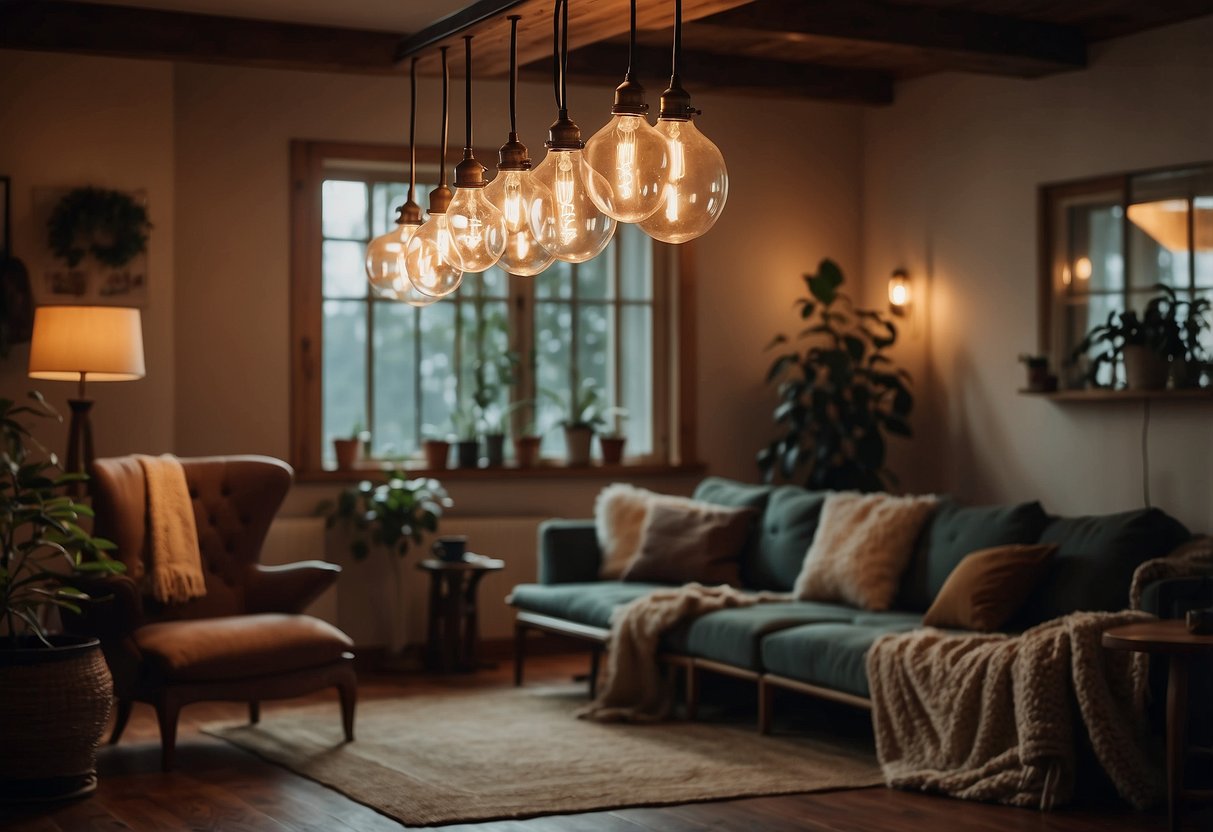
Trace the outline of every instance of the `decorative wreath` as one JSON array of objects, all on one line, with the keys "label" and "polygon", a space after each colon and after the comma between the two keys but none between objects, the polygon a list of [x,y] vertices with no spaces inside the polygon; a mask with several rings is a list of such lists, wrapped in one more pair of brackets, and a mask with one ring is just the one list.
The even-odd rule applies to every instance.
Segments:
[{"label": "decorative wreath", "polygon": [[126,193],[94,187],[83,187],[72,190],[57,203],[48,221],[49,245],[53,253],[73,268],[89,253],[101,264],[114,268],[122,267],[146,250],[151,225],[146,208]]}]

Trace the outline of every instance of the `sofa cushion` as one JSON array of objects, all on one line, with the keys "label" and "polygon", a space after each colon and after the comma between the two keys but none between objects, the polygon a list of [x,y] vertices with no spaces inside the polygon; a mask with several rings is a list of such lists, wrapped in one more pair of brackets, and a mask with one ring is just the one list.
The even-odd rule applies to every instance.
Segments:
[{"label": "sofa cushion", "polygon": [[354,645],[347,635],[328,623],[306,615],[259,614],[161,622],[138,628],[134,633],[134,639],[140,650],[167,679],[175,681],[213,681],[269,675],[321,666],[337,660]]},{"label": "sofa cushion", "polygon": [[654,497],[650,502],[642,530],[637,557],[627,567],[621,576],[624,581],[675,584],[697,582],[707,585],[726,584],[736,586],[740,584],[739,559],[751,538],[757,515],[755,509],[726,507],[702,502],[689,502],[679,498]]},{"label": "sofa cushion", "polygon": [[742,585],[755,589],[785,592],[791,591],[815,535],[827,491],[810,491],[795,485],[784,485],[772,491],[760,524],[756,544],[742,561]]},{"label": "sofa cushion", "polygon": [[670,632],[663,641],[663,648],[679,653],[717,661],[733,666],[757,670],[761,669],[760,658],[761,640],[768,634],[790,627],[815,622],[847,622],[855,614],[855,610],[846,606],[811,602],[774,602],[721,610],[699,617],[687,625]]},{"label": "sofa cushion", "polygon": [[510,601],[516,608],[596,627],[609,628],[611,614],[615,607],[658,589],[668,589],[667,585],[608,581],[587,583],[574,583],[550,585],[524,584],[514,587]]},{"label": "sofa cushion", "polygon": [[1150,508],[1109,515],[1054,519],[1043,532],[1039,542],[1057,544],[1058,548],[1041,583],[1033,592],[1015,620],[1023,628],[1079,610],[1091,611],[1118,610],[1128,607],[1132,574],[1143,561],[1166,555],[1190,537],[1188,530],[1176,520],[1157,508]]},{"label": "sofa cushion", "polygon": [[747,484],[719,477],[708,477],[701,482],[694,491],[692,499],[703,502],[734,508],[751,508],[760,512],[765,509],[773,488],[772,486]]},{"label": "sofa cushion", "polygon": [[923,618],[925,626],[984,632],[999,631],[1013,617],[1048,570],[1049,561],[1057,550],[1056,544],[1014,544],[983,549],[966,556],[951,574]]},{"label": "sofa cushion", "polygon": [[864,625],[845,623],[820,623],[781,630],[764,638],[761,644],[762,665],[768,672],[811,684],[863,697],[870,695],[866,671],[866,653],[876,639],[887,633],[908,631],[917,628],[910,622],[894,623],[890,621],[880,625]]},{"label": "sofa cushion", "polygon": [[909,565],[902,577],[898,604],[901,608],[922,611],[927,610],[952,572],[964,557],[978,550],[1002,545],[1037,543],[1049,519],[1038,501],[1014,505],[964,506],[951,499],[944,499],[920,536]]}]

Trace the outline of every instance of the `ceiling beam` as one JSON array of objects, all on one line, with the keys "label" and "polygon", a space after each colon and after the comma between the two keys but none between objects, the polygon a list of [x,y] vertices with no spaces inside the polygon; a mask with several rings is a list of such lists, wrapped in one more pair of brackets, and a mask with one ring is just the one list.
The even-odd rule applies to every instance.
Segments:
[{"label": "ceiling beam", "polygon": [[58,0],[0,0],[0,48],[64,52],[134,58],[234,64],[293,70],[395,74],[399,72],[392,57],[401,35],[396,33],[265,21]]},{"label": "ceiling beam", "polygon": [[931,58],[940,60],[951,68],[1028,77],[1084,67],[1087,63],[1086,40],[1078,27],[975,12],[960,8],[918,6],[875,0],[757,0],[751,4],[701,18],[694,27],[719,29],[720,35],[741,30],[770,34],[773,44],[784,43],[792,51],[798,43],[855,44],[928,51]]},{"label": "ceiling beam", "polygon": [[[798,62],[789,62],[684,50],[681,78],[693,95],[698,91],[742,93],[767,97],[793,97],[867,104],[887,104],[893,101],[893,79],[890,74],[876,70],[839,68]],[[628,52],[626,44],[598,43],[569,52],[569,82],[617,86],[627,65]],[[671,55],[668,49],[640,46],[635,57],[635,70],[648,89],[650,106],[656,111],[658,98],[669,77]],[[551,80],[551,59],[535,62],[521,68],[520,74],[528,80]]]}]

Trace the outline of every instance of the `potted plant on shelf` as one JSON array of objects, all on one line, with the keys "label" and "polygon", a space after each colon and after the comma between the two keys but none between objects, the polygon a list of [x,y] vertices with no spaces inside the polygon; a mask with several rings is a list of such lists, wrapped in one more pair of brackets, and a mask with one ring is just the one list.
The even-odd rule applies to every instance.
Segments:
[{"label": "potted plant on shelf", "polygon": [[606,416],[610,426],[609,430],[602,431],[598,436],[602,459],[604,465],[617,465],[621,464],[626,443],[626,435],[623,427],[628,417],[628,412],[625,408],[614,406],[606,410]]},{"label": "potted plant on shelf", "polygon": [[537,427],[535,415],[536,411],[536,399],[527,399],[512,403],[507,411],[515,428],[513,441],[515,462],[519,468],[532,468],[538,461],[540,448],[542,441],[542,432]]},{"label": "potted plant on shelf", "polygon": [[443,471],[448,470],[451,444],[446,434],[439,431],[432,426],[428,425],[423,428],[424,437],[423,446],[426,469],[433,471]]},{"label": "potted plant on shelf", "polygon": [[885,466],[887,435],[911,436],[908,418],[913,406],[909,374],[903,369],[896,369],[886,351],[896,342],[897,330],[893,322],[879,312],[857,308],[840,288],[844,282],[843,272],[832,260],[823,259],[816,273],[803,276],[809,294],[797,300],[800,320],[805,324],[797,337],[798,346],[788,350],[789,337],[778,334],[767,349],[785,347],[768,368],[767,383],[777,385],[778,403],[772,415],[780,433],[757,456],[758,464],[767,482],[779,475],[788,481],[801,475],[810,489],[877,491],[883,489],[892,475]]},{"label": "potted plant on shelf", "polygon": [[112,681],[97,638],[49,633],[44,615],[54,607],[76,613],[90,598],[84,590],[88,578],[125,571],[121,563],[106,556],[114,544],[91,536],[77,522],[92,511],[65,494],[65,485],[82,480],[82,475],[63,475],[53,454],[40,459],[31,454],[30,445],[45,454],[22,421],[26,418],[59,418],[36,392],[28,406],[0,398],[0,431],[3,461],[0,483],[0,616],[4,620],[0,646],[0,800],[64,798],[88,793],[96,786],[95,755],[111,709]]},{"label": "potted plant on shelf", "polygon": [[343,471],[351,470],[355,468],[360,457],[363,443],[364,431],[360,422],[356,422],[349,437],[332,439],[336,461],[337,469]]},{"label": "potted plant on shelf", "polygon": [[475,409],[471,407],[466,407],[452,414],[452,422],[455,430],[456,440],[456,462],[458,468],[475,468],[479,466],[480,445],[478,429],[479,423]]},{"label": "potted plant on shelf", "polygon": [[600,410],[600,396],[595,380],[591,378],[583,380],[567,402],[551,393],[561,404],[566,413],[560,423],[564,430],[566,442],[566,464],[571,467],[587,466],[590,462],[592,441],[596,430],[604,423]]},{"label": "potted plant on shelf", "polygon": [[401,565],[413,546],[422,544],[427,536],[436,533],[445,510],[452,507],[453,502],[439,481],[433,478],[407,479],[405,470],[388,471],[386,482],[375,484],[368,480],[341,491],[335,500],[324,500],[316,506],[315,514],[326,517],[326,528],[339,528],[349,535],[348,551],[355,561],[364,562],[376,549],[387,552],[393,578],[393,600],[389,625],[389,664],[400,664],[403,650],[408,642],[404,616],[405,612],[403,579]]}]

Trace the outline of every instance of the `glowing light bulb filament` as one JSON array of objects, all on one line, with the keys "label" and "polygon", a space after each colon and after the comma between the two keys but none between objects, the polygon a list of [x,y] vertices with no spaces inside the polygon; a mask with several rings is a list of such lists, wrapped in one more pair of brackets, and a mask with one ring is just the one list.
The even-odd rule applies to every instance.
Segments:
[{"label": "glowing light bulb filament", "polygon": [[568,153],[561,153],[559,158],[555,183],[555,193],[557,205],[557,217],[561,242],[566,245],[572,242],[577,235],[577,213],[574,201],[575,185],[572,164]]},{"label": "glowing light bulb filament", "polygon": [[619,140],[616,146],[616,189],[620,198],[625,200],[632,199],[635,193],[636,173],[636,127],[626,120],[619,128]]},{"label": "glowing light bulb filament", "polygon": [[505,197],[503,207],[504,218],[509,231],[514,232],[521,230],[524,219],[522,208],[521,186],[518,175],[509,175],[504,186]]}]

